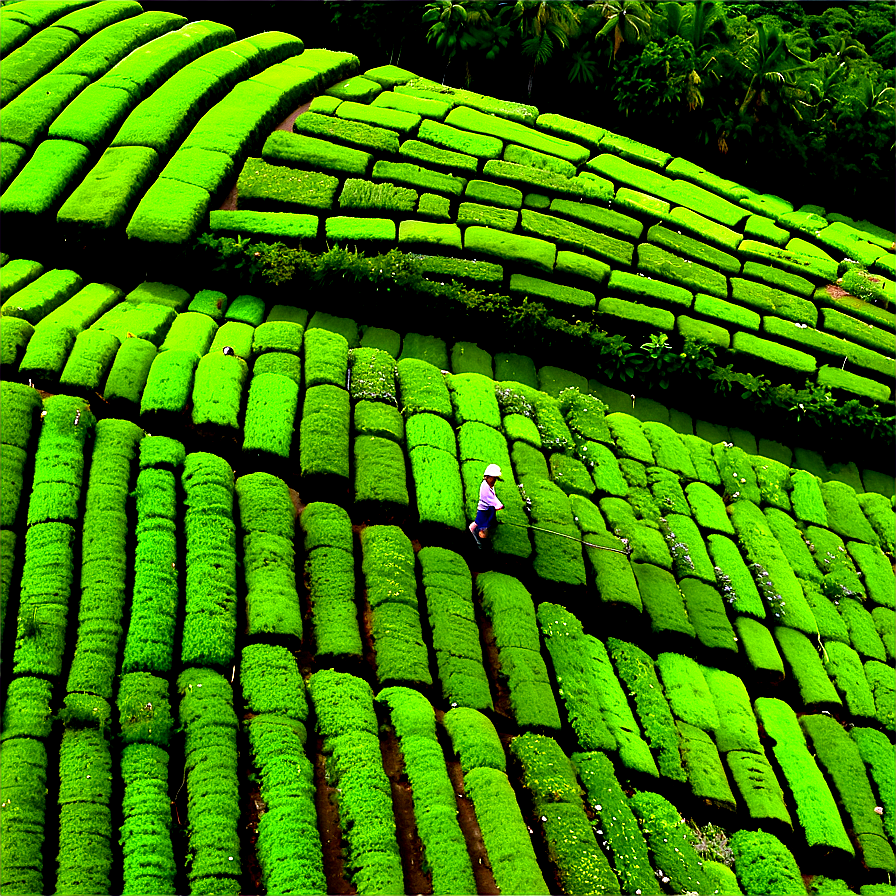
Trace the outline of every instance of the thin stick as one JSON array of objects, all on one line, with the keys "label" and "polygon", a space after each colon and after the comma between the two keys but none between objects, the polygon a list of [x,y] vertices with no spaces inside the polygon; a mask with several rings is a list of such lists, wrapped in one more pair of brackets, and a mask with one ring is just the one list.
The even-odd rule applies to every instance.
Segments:
[{"label": "thin stick", "polygon": [[628,556],[629,552],[626,550],[615,549],[610,547],[597,545],[571,536],[548,529],[532,525],[517,524],[506,520],[502,520],[501,524],[536,530],[577,541],[582,544],[596,549],[609,551],[624,554]]}]

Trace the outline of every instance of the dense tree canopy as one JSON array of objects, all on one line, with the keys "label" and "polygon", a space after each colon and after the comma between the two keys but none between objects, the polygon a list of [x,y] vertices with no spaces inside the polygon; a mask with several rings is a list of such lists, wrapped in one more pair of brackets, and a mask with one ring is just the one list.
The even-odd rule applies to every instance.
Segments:
[{"label": "dense tree canopy", "polygon": [[[366,67],[393,61],[424,76],[591,121],[683,156],[756,188],[892,226],[893,218],[896,75],[896,34],[890,2],[843,3],[784,0],[752,2],[604,0],[571,2],[464,0],[433,0],[429,2],[228,3],[216,6],[217,18],[248,34],[263,28],[315,34],[315,44],[357,53]],[[178,10],[199,19],[208,15],[205,3],[178,3]]]}]

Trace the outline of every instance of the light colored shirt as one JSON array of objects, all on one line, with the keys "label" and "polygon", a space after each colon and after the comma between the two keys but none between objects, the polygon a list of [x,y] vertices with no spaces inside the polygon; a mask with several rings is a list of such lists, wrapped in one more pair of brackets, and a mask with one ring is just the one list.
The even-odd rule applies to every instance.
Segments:
[{"label": "light colored shirt", "polygon": [[480,487],[479,500],[477,510],[485,510],[491,507],[502,510],[504,506],[498,498],[493,487],[483,480]]}]

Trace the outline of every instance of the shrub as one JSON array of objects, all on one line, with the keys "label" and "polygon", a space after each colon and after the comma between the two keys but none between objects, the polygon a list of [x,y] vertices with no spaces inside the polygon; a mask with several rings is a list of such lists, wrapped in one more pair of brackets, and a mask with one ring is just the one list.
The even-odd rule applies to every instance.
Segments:
[{"label": "shrub", "polygon": [[488,572],[477,576],[476,586],[481,598],[484,611],[491,621],[501,667],[501,673],[508,681],[511,709],[518,724],[522,727],[538,726],[555,729],[560,729],[560,719],[548,679],[546,668],[540,654],[538,630],[531,596],[518,580],[500,573]]},{"label": "shrub", "polygon": [[549,855],[556,868],[564,891],[591,891],[617,893],[619,884],[606,858],[596,843],[581,801],[581,791],[571,762],[553,739],[531,733],[515,737],[509,746],[521,765],[523,783],[529,792],[535,810],[538,814]]},{"label": "shrub", "polygon": [[147,378],[141,401],[141,414],[160,412],[180,413],[184,410],[192,392],[194,372],[199,360],[197,354],[188,350],[171,349],[157,355],[151,365]]},{"label": "shrub", "polygon": [[518,215],[515,210],[497,208],[468,202],[460,203],[458,211],[457,222],[460,226],[481,225],[511,232],[516,226]]},{"label": "shrub", "polygon": [[[565,493],[556,485],[546,480],[529,477],[523,483],[527,502],[531,502],[531,517],[533,525],[537,527],[534,531],[535,557],[533,567],[537,576],[546,581],[555,582],[574,587],[584,585],[586,580],[581,548],[578,544],[577,532]],[[548,532],[539,531],[543,529],[571,536],[558,542],[547,537]]]},{"label": "shrub", "polygon": [[651,305],[658,304],[662,306],[673,306],[676,311],[683,311],[689,309],[694,300],[694,296],[690,290],[637,274],[616,270],[612,270],[607,287],[611,292],[633,297],[636,301],[640,301]]},{"label": "shrub", "polygon": [[[316,651],[321,657],[361,657],[362,651],[357,609],[354,598],[354,565],[351,550],[351,524],[345,512],[341,511],[341,518],[332,528],[320,529],[310,521],[302,524],[306,534],[306,550],[310,551],[305,566],[310,592],[310,601],[312,609]],[[309,506],[317,508],[334,506],[317,503]],[[299,519],[304,519],[307,509]],[[342,549],[346,542],[348,549]],[[317,550],[310,550],[317,545]],[[331,537],[329,531],[335,532]]]},{"label": "shrub", "polygon": [[43,274],[25,285],[4,302],[2,309],[2,315],[20,318],[34,325],[44,319],[78,293],[82,285],[82,279],[73,271],[55,269]]},{"label": "shrub", "polygon": [[610,637],[605,644],[614,664],[621,683],[634,699],[634,705],[644,731],[644,736],[656,758],[657,766],[660,774],[673,780],[684,782],[686,778],[679,749],[679,738],[676,732],[669,704],[656,673],[654,662],[649,655],[633,644]]},{"label": "shrub", "polygon": [[441,246],[461,251],[461,230],[454,224],[442,224],[414,221],[402,221],[399,226],[398,240],[400,244],[423,244],[431,246]]},{"label": "shrub", "polygon": [[595,303],[594,294],[590,292],[572,287],[561,285],[520,274],[512,274],[510,282],[510,293],[515,294],[523,294],[526,298],[530,297],[550,303],[556,303],[561,310],[566,308],[585,309],[593,308]]},{"label": "shrub", "polygon": [[382,682],[414,682],[430,685],[432,681],[428,666],[427,650],[423,640],[417,604],[413,551],[409,539],[395,526],[369,526],[362,531],[363,569],[368,598],[372,613],[371,629],[375,647],[378,679]]},{"label": "shrub", "polygon": [[409,213],[415,210],[417,203],[417,194],[415,190],[386,183],[372,183],[364,179],[350,178],[345,181],[339,197],[339,208],[356,212]]},{"label": "shrub", "polygon": [[814,618],[794,574],[761,511],[749,500],[741,499],[730,506],[730,514],[742,551],[751,564],[753,574],[771,613],[785,624],[810,635],[816,631]]},{"label": "shrub", "polygon": [[327,139],[319,139],[304,133],[292,133],[276,130],[267,139],[262,149],[262,160],[275,165],[285,165],[291,168],[302,168],[312,171],[316,169],[345,175],[366,176],[372,159],[371,152],[340,145]]},{"label": "shrub", "polygon": [[192,352],[199,359],[208,352],[218,326],[211,317],[199,312],[188,312],[176,315],[160,348],[160,352],[176,349],[185,352]]},{"label": "shrub", "polygon": [[625,795],[616,777],[611,761],[601,752],[574,753],[571,758],[582,781],[587,799],[596,814],[592,823],[596,836],[607,838],[601,841],[610,850],[614,868],[624,892],[633,893],[639,890],[646,896],[658,896],[662,892],[650,865],[647,843],[642,835]]},{"label": "shrub", "polygon": [[221,875],[237,877],[240,873],[239,840],[237,830],[239,817],[237,771],[236,717],[232,707],[232,693],[229,683],[217,673],[204,669],[188,669],[178,677],[178,689],[181,694],[180,723],[185,730],[186,778],[190,811],[188,841],[193,860],[188,874],[194,888],[202,878]]},{"label": "shrub", "polygon": [[394,441],[376,436],[358,435],[354,441],[354,501],[366,506],[375,505],[394,505],[407,508],[409,501],[407,487],[404,454],[400,445]]},{"label": "shrub", "polygon": [[727,671],[703,666],[702,670],[717,709],[720,723],[716,731],[716,742],[721,753],[739,750],[761,752],[756,720],[750,704],[750,699],[742,680]]},{"label": "shrub", "polygon": [[715,731],[719,726],[719,717],[709,689],[700,667],[692,658],[672,653],[660,653],[656,661],[672,710],[678,718],[687,723],[706,731]]},{"label": "shrub", "polygon": [[[716,577],[713,566],[709,559],[703,539],[697,527],[690,517],[670,512],[661,527],[669,544],[673,563],[673,570],[679,579],[688,576],[693,576],[707,582],[715,583]],[[697,600],[703,612],[708,612],[709,608],[705,600]],[[723,610],[720,602],[718,609]]]},{"label": "shrub", "polygon": [[696,264],[653,245],[641,242],[638,247],[637,270],[648,275],[671,281],[693,292],[702,292],[722,298],[728,298],[728,284],[725,275],[702,265]]},{"label": "shrub", "polygon": [[196,369],[193,393],[193,405],[192,420],[197,426],[210,425],[225,427],[238,431],[239,427],[238,417],[243,389],[248,373],[245,362],[241,357],[210,354],[201,359]]},{"label": "shrub", "polygon": [[820,845],[854,854],[829,788],[809,751],[793,710],[783,702],[770,698],[757,698],[754,703],[755,710],[768,735],[774,739],[772,747],[776,759],[793,795],[797,816],[804,830],[807,842],[811,846]]},{"label": "shrub", "polygon": [[523,210],[521,218],[521,230],[554,242],[559,246],[569,247],[606,260],[612,264],[627,267],[632,263],[633,248],[631,244],[625,241],[599,233],[582,226],[531,210]]},{"label": "shrub", "polygon": [[400,145],[399,156],[404,159],[429,165],[435,168],[475,175],[478,168],[478,159],[474,156],[434,147],[426,143],[416,140],[406,140]]},{"label": "shrub", "polygon": [[361,76],[355,76],[342,81],[328,88],[327,95],[334,96],[344,100],[359,100],[366,103],[382,91],[383,87],[376,82]]},{"label": "shrub", "polygon": [[34,327],[28,322],[23,319],[11,317],[0,318],[0,362],[5,366],[14,370],[18,370],[26,348],[29,341],[34,332]]},{"label": "shrub", "polygon": [[[251,379],[247,403],[244,430],[243,451],[263,451],[285,459],[289,458],[295,426],[295,416],[298,403],[298,384],[295,379],[275,372],[256,372]],[[262,357],[269,358],[275,357],[273,353]]]},{"label": "shrub", "polygon": [[676,726],[681,737],[681,752],[693,795],[711,804],[725,807],[732,811],[735,807],[735,800],[724,772],[719,754],[711,737],[701,729],[677,721]]},{"label": "shrub", "polygon": [[699,640],[706,648],[729,651],[733,654],[737,654],[737,639],[725,612],[724,604],[717,590],[706,582],[691,578],[684,578],[680,584],[688,616]]},{"label": "shrub", "polygon": [[728,841],[734,854],[735,869],[739,882],[748,896],[774,892],[787,896],[801,896],[806,890],[800,872],[791,852],[774,836],[765,832],[744,830],[737,833]]},{"label": "shrub", "polygon": [[433,413],[448,419],[452,418],[452,406],[447,387],[439,369],[428,363],[414,358],[404,358],[397,363],[397,374],[400,406],[404,415],[408,417],[420,412]]},{"label": "shrub", "polygon": [[867,681],[874,697],[877,721],[886,730],[892,733],[896,731],[896,711],[893,706],[896,702],[896,679],[893,668],[880,662],[869,660],[864,667]]},{"label": "shrub", "polygon": [[464,249],[468,252],[494,257],[504,262],[523,263],[547,272],[552,272],[556,255],[556,248],[554,244],[541,239],[505,233],[484,227],[470,226],[464,231]]},{"label": "shrub", "polygon": [[424,120],[417,131],[419,139],[451,151],[481,158],[492,159],[499,157],[502,150],[502,144],[499,139],[485,135],[474,134],[433,120]]},{"label": "shrub", "polygon": [[380,160],[374,163],[371,179],[375,182],[380,181],[386,181],[423,191],[432,192],[449,197],[456,197],[462,194],[466,181],[462,178],[430,170],[411,163]]},{"label": "shrub", "polygon": [[792,821],[784,800],[783,793],[772,768],[763,752],[733,750],[725,754],[725,760],[750,816],[756,820],[766,819],[779,821],[792,827]]},{"label": "shrub", "polygon": [[409,454],[420,522],[439,523],[460,530],[464,528],[463,495],[459,466],[454,454],[425,445],[411,449]]},{"label": "shrub", "polygon": [[597,749],[618,751],[623,765],[635,771],[657,775],[656,767],[646,743],[641,739],[638,725],[631,712],[602,642],[584,633],[578,619],[557,605],[545,602],[538,607],[537,617],[551,658],[571,726],[581,747],[586,750]]},{"label": "shrub", "polygon": [[662,868],[661,882],[680,892],[708,890],[699,857],[687,838],[683,821],[676,808],[659,794],[637,790],[630,799],[630,804],[653,856],[658,876]]},{"label": "shrub", "polygon": [[[293,654],[286,647],[257,643],[247,645],[242,649],[240,669],[240,683],[247,710],[252,713],[266,713],[275,714],[304,723],[308,716],[308,708],[303,681]],[[245,483],[246,476],[239,480]]]},{"label": "shrub", "polygon": [[474,768],[464,776],[464,787],[473,804],[498,887],[504,892],[523,892],[535,894],[546,894],[550,892],[539,869],[528,833],[514,793],[506,774],[496,769],[488,768]]},{"label": "shrub", "polygon": [[300,425],[300,467],[302,476],[312,476],[329,475],[347,479],[349,474],[349,396],[347,390],[331,385],[320,385],[306,389]]},{"label": "shrub", "polygon": [[91,283],[78,291],[74,296],[44,318],[41,324],[56,323],[67,325],[77,332],[86,329],[121,300],[122,290],[106,284]]},{"label": "shrub", "polygon": [[827,773],[850,820],[863,856],[863,863],[870,869],[886,870],[894,865],[894,857],[892,849],[888,843],[880,817],[873,811],[876,803],[858,747],[835,719],[821,715],[811,715],[801,717],[800,723],[817,758]]},{"label": "shrub", "polygon": [[[631,549],[633,561],[643,561],[664,569],[672,569],[672,561],[666,541],[658,530],[636,519],[633,509],[626,501],[616,498],[604,498],[599,501],[600,508],[607,521],[608,529],[623,540]],[[662,627],[671,623],[677,613],[672,609],[676,604],[667,604],[666,598],[661,599],[656,595],[657,600],[644,601],[654,622]],[[689,632],[691,625],[687,624],[682,630]]]},{"label": "shrub", "polygon": [[384,91],[375,97],[370,106],[409,112],[427,118],[431,118],[440,121],[445,117],[452,106],[434,99],[430,100],[422,97]]},{"label": "shrub", "polygon": [[284,211],[296,206],[327,211],[331,208],[340,182],[334,177],[316,172],[291,169],[281,165],[272,165],[259,158],[249,158],[245,163],[237,184],[239,206],[245,209]]},{"label": "shrub", "polygon": [[854,489],[843,482],[830,481],[822,484],[821,489],[830,528],[836,533],[845,538],[855,539],[873,545],[879,543],[879,538],[867,520],[857,499]]}]

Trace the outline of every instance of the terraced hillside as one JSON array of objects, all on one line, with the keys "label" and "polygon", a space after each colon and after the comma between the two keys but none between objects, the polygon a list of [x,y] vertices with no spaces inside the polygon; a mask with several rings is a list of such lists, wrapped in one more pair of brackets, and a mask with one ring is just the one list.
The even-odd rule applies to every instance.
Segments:
[{"label": "terraced hillside", "polygon": [[[592,125],[427,81],[389,65],[363,73],[354,55],[310,48],[286,32],[236,40],[230,29],[114,0],[60,3],[24,0],[0,9],[3,264],[0,268],[0,693],[0,891],[12,893],[766,893],[893,894],[896,869],[896,599],[893,434],[894,235],[815,206],[799,208]],[[486,464],[501,465],[499,526],[481,551],[467,532]],[[236,264],[276,240],[297,274],[285,284],[247,283]],[[224,271],[190,267],[198,237]],[[93,276],[113,250],[118,283]],[[701,406],[723,378],[734,391]]]}]

